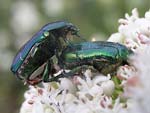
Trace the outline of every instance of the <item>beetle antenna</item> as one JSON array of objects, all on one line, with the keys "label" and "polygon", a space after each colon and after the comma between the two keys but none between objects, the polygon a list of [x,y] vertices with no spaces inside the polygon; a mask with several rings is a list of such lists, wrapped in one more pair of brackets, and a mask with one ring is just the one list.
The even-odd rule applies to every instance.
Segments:
[{"label": "beetle antenna", "polygon": [[83,40],[84,42],[88,41],[86,39],[77,33],[76,36]]}]

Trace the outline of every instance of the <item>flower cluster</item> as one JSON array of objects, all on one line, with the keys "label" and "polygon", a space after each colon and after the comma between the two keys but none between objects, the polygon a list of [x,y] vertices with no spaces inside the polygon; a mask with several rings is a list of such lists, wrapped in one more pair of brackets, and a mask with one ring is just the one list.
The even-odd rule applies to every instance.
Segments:
[{"label": "flower cluster", "polygon": [[[110,81],[110,76],[105,76],[97,75],[97,77],[93,79],[92,78],[92,74],[90,70],[86,70],[85,75],[85,79],[81,79],[81,78],[77,76],[73,82],[70,80],[66,78],[62,78],[60,83],[55,82],[47,83],[43,83],[44,87],[43,88],[30,86],[30,88],[25,94],[25,102],[22,104],[21,113],[39,113],[37,112],[44,113],[72,113],[72,112],[76,113],[80,112],[84,113],[91,112],[104,112],[108,110],[112,111],[112,99],[110,96],[112,95],[115,85],[114,87],[114,83],[111,79]],[[116,104],[119,104],[119,100],[117,100]],[[117,105],[118,109],[120,108]],[[121,104],[120,107],[121,109]]]},{"label": "flower cluster", "polygon": [[108,40],[108,41],[119,42],[126,45],[128,47],[132,49],[133,51],[137,49],[141,49],[139,48],[144,49],[145,45],[150,44],[150,37],[149,39],[150,35],[150,13],[149,11],[145,13],[145,18],[139,18],[139,15],[137,9],[133,9],[132,12],[132,16],[130,16],[127,14],[125,14],[126,19],[119,19],[119,21],[120,25],[118,29],[118,33],[116,33],[112,35],[111,36]]},{"label": "flower cluster", "polygon": [[150,102],[150,98],[145,95],[149,94],[150,91],[149,87],[150,87],[149,77],[150,63],[149,57],[150,59],[150,11],[146,12],[144,18],[139,18],[138,14],[137,9],[133,9],[132,13],[132,17],[127,14],[125,15],[126,19],[120,19],[119,21],[120,25],[118,31],[118,33],[112,34],[112,35],[109,39],[109,41],[112,41],[119,42],[125,45],[133,51],[134,51],[134,55],[131,56],[129,60],[131,66],[125,65],[126,66],[121,66],[118,72],[117,76],[122,80],[122,84],[124,89],[124,96],[128,97],[127,102],[128,107],[123,111],[126,113],[149,113],[150,109],[148,105]]},{"label": "flower cluster", "polygon": [[108,41],[117,42],[124,44],[134,52],[134,55],[130,56],[129,61],[130,65],[119,66],[116,77],[112,78],[110,75],[104,76],[99,73],[94,73],[90,70],[86,70],[83,77],[75,76],[71,79],[65,78],[61,78],[59,82],[43,83],[43,87],[37,86],[30,86],[28,91],[25,92],[25,100],[21,108],[20,113],[94,113],[144,113],[150,113],[149,105],[150,101],[150,97],[145,95],[150,93],[150,84],[149,80],[150,60],[149,61],[150,55],[150,11],[146,12],[144,18],[139,18],[138,13],[136,9],[133,9],[131,17],[127,14],[125,15],[126,19],[120,19],[119,21],[120,25],[117,33],[111,35]]}]

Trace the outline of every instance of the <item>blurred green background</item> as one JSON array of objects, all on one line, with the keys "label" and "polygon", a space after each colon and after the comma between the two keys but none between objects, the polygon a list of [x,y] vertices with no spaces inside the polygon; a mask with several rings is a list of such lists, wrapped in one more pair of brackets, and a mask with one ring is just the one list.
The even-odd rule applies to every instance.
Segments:
[{"label": "blurred green background", "polygon": [[16,79],[16,78],[10,71],[10,67],[12,60],[14,56],[18,50],[27,40],[31,38],[33,34],[41,28],[46,23],[55,21],[60,20],[67,20],[71,22],[80,28],[80,33],[90,41],[93,36],[97,40],[106,40],[112,33],[117,32],[118,20],[119,18],[123,18],[125,13],[131,14],[131,10],[134,8],[138,8],[139,13],[140,11],[140,16],[144,16],[145,11],[149,10],[150,6],[150,0],[1,0],[0,3],[0,113],[18,113],[21,105],[24,99],[24,92],[27,88],[27,86],[24,86],[22,82]]}]

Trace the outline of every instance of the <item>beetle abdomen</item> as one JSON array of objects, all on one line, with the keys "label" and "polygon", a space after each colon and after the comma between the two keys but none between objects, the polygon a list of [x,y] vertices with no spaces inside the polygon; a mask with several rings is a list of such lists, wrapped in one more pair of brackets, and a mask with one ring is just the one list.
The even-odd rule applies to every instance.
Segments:
[{"label": "beetle abdomen", "polygon": [[92,66],[99,71],[103,73],[108,73],[110,72],[120,65],[125,61],[127,60],[129,53],[130,55],[129,49],[125,47],[125,46],[118,43],[108,42],[101,41],[98,41],[94,42],[86,42],[75,44],[74,44],[71,46],[66,47],[62,53],[61,58],[63,59],[63,63],[64,63],[66,68],[71,69],[77,67],[77,66],[88,65]]}]

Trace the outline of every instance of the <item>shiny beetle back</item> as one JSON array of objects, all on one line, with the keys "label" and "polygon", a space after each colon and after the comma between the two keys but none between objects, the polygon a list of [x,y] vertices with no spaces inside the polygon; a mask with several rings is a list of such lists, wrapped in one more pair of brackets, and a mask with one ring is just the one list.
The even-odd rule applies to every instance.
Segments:
[{"label": "shiny beetle back", "polygon": [[[71,35],[76,35],[78,31],[78,30],[73,24],[66,21],[58,21],[56,22],[55,22],[47,24],[40,29],[29,41],[24,44],[20,50],[19,50],[14,59],[11,66],[11,70],[18,78],[28,80],[33,73],[36,73],[37,75],[42,77],[42,75],[41,75],[44,71],[44,66],[47,61],[53,56],[55,55],[56,49],[62,49],[58,47],[61,45],[59,38],[63,38],[63,40],[68,40],[66,39],[65,39],[68,32],[70,32],[73,34]],[[43,68],[40,67],[43,66]],[[40,70],[42,71],[39,71]]]}]

